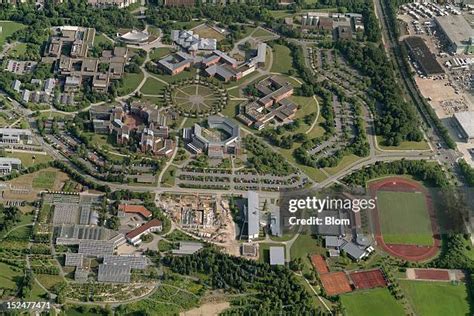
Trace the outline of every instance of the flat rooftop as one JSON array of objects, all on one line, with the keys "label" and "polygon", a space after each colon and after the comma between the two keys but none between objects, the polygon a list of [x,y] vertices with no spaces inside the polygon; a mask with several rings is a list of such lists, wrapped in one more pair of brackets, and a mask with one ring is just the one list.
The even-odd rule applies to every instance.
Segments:
[{"label": "flat rooftop", "polygon": [[474,138],[474,111],[469,111],[471,112],[459,112],[454,114],[454,117],[462,128],[468,138]]},{"label": "flat rooftop", "polygon": [[447,16],[443,16],[435,17],[435,19],[438,24],[443,30],[452,42],[453,42],[457,45],[470,40],[470,38],[474,38],[474,31],[466,20],[462,15],[449,15]]}]

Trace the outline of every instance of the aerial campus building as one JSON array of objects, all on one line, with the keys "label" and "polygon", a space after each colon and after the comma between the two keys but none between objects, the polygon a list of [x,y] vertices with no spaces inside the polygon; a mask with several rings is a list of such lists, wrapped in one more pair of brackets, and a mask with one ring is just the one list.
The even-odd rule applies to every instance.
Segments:
[{"label": "aerial campus building", "polygon": [[230,119],[218,116],[209,116],[207,122],[208,127],[205,128],[196,123],[192,128],[187,128],[183,129],[183,138],[186,143],[186,148],[194,154],[206,153],[211,158],[221,158],[228,154],[237,154],[240,150],[240,129],[238,125],[230,120]]},{"label": "aerial campus building", "polygon": [[199,50],[207,50],[209,51],[216,50],[217,46],[217,40],[208,38],[201,38],[198,34],[194,34],[193,30],[171,30],[171,39],[178,45],[184,49],[190,52],[195,52]]},{"label": "aerial campus building", "polygon": [[32,142],[32,133],[31,131],[26,129],[6,128],[0,128],[0,143],[7,144],[31,144]]},{"label": "aerial campus building", "polygon": [[95,132],[105,134],[114,134],[118,144],[124,144],[128,142],[134,134],[140,138],[139,144],[141,152],[148,152],[158,156],[163,156],[170,157],[175,147],[175,142],[169,138],[169,130],[165,123],[166,119],[160,113],[151,103],[146,102],[134,101],[130,105],[124,106],[109,107],[99,106],[92,107],[89,111],[93,126]]},{"label": "aerial campus building", "polygon": [[[64,83],[64,93],[73,93],[81,88],[82,82],[87,79],[91,81],[93,91],[106,92],[112,80],[120,79],[123,75],[124,71],[124,67],[128,57],[128,49],[125,47],[115,47],[114,50],[104,50],[100,58],[89,56],[88,51],[93,45],[95,37],[95,29],[75,26],[62,26],[53,28],[53,34],[46,49],[46,54],[41,61],[49,63],[56,62],[56,68],[61,76]],[[99,65],[108,64],[107,70],[103,70]]]},{"label": "aerial campus building", "polygon": [[247,205],[244,205],[245,224],[247,222],[247,236],[248,242],[259,237],[260,227],[260,214],[259,197],[257,192],[253,191],[248,191],[247,196],[247,201],[248,199]]},{"label": "aerial campus building", "polygon": [[2,157],[0,157],[0,175],[5,175],[9,174],[14,170],[20,170],[21,168],[21,160],[16,158]]},{"label": "aerial campus building", "polygon": [[[256,51],[255,55],[244,62],[240,63],[234,58],[212,46],[208,45],[210,39],[206,39],[205,44],[199,44],[201,40],[197,35],[192,35],[192,31],[175,31],[172,32],[172,38],[184,51],[177,52],[164,57],[157,63],[159,68],[171,75],[176,75],[189,68],[194,67],[198,67],[203,69],[205,74],[210,77],[215,77],[226,82],[232,80],[238,80],[246,76],[265,64],[267,43],[258,43],[256,47]],[[206,53],[197,55],[198,50]]]},{"label": "aerial campus building", "polygon": [[135,246],[139,245],[141,242],[141,237],[146,234],[153,232],[160,232],[162,229],[162,222],[157,219],[153,219],[141,226],[127,233],[125,236],[128,242]]},{"label": "aerial campus building", "polygon": [[260,98],[241,107],[239,115],[237,117],[241,122],[248,126],[251,126],[259,130],[263,129],[267,123],[274,119],[283,124],[289,123],[295,115],[298,107],[288,99],[294,92],[292,84],[282,78],[275,75],[260,82],[256,85],[256,88],[260,94]]},{"label": "aerial campus building", "polygon": [[125,33],[120,35],[120,33],[118,36],[119,40],[123,42],[128,44],[139,45],[148,42],[150,35],[145,31],[132,30],[130,31]]},{"label": "aerial campus building", "polygon": [[474,31],[465,18],[461,15],[449,15],[445,16],[438,16],[434,19],[437,25],[450,45],[450,51],[457,54],[468,53],[472,53],[472,47],[474,39]]},{"label": "aerial campus building", "polygon": [[459,112],[454,114],[454,118],[458,126],[461,133],[461,136],[467,141],[473,140],[474,138],[474,111],[470,111],[468,112]]}]

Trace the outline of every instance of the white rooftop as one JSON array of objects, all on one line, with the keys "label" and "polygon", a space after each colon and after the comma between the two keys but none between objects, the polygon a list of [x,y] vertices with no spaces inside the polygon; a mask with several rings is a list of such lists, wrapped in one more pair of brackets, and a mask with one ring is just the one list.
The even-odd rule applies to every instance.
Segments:
[{"label": "white rooftop", "polygon": [[454,114],[454,116],[457,121],[461,126],[464,131],[467,135],[468,138],[474,138],[474,111],[469,111],[471,112],[459,112]]}]

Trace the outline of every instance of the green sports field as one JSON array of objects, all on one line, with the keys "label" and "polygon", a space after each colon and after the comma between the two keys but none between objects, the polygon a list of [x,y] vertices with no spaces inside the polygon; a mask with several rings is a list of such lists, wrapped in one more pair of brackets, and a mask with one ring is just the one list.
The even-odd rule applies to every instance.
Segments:
[{"label": "green sports field", "polygon": [[377,194],[377,204],[380,220],[381,230],[385,243],[390,244],[403,244],[429,246],[433,244],[431,225],[425,197],[422,193],[408,192],[378,191]]},{"label": "green sports field", "polygon": [[420,316],[428,316],[461,315],[471,315],[469,307],[469,299],[466,286],[462,283],[458,285],[454,285],[450,283],[438,282],[410,281],[401,279],[400,284],[416,314]]},{"label": "green sports field", "polygon": [[394,297],[390,295],[389,290],[380,288],[378,289],[360,291],[356,291],[351,293],[341,295],[342,304],[345,308],[346,312],[345,315],[350,316],[382,315],[385,316],[394,316],[405,315],[404,309],[400,303],[396,301]]}]

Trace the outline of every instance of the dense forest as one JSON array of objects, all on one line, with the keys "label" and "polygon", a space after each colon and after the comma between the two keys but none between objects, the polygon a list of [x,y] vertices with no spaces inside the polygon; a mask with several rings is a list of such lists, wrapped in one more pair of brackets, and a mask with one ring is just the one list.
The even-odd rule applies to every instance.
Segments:
[{"label": "dense forest", "polygon": [[400,160],[392,162],[378,162],[370,166],[360,170],[358,170],[347,176],[342,180],[349,185],[365,185],[370,180],[379,177],[389,175],[410,175],[416,178],[417,180],[422,181],[434,187],[445,187],[449,186],[449,182],[442,168],[437,164],[430,163],[423,160]]},{"label": "dense forest", "polygon": [[311,303],[309,295],[298,281],[297,276],[286,267],[273,267],[243,258],[230,256],[219,252],[211,248],[207,248],[202,251],[191,256],[177,257],[168,256],[164,258],[164,265],[168,267],[174,272],[187,275],[203,274],[210,277],[203,282],[212,289],[223,289],[229,292],[240,293],[253,293],[252,295],[242,296],[232,301],[232,308],[224,312],[224,315],[315,315],[317,312]]},{"label": "dense forest", "polygon": [[244,147],[250,154],[247,161],[251,168],[253,168],[260,174],[272,174],[280,176],[286,176],[291,174],[295,172],[295,168],[290,165],[282,156],[271,149],[264,143],[255,136],[250,135],[243,138]]}]

